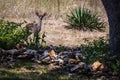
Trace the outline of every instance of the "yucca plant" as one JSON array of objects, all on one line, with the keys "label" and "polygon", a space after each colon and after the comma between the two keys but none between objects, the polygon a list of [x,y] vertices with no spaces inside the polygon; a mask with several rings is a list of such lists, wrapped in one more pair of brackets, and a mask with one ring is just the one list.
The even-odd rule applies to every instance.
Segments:
[{"label": "yucca plant", "polygon": [[71,10],[70,14],[67,14],[66,21],[64,22],[67,22],[71,27],[76,29],[77,27],[77,29],[90,30],[97,29],[98,30],[102,30],[103,27],[104,29],[104,22],[100,22],[99,16],[95,13],[96,14],[92,14],[91,11],[83,7],[84,8],[77,7],[79,8],[77,8],[73,10]]}]

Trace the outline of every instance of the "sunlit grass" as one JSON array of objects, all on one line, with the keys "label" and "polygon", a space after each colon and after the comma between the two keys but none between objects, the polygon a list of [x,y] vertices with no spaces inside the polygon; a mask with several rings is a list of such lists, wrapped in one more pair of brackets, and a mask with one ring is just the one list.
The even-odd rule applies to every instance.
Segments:
[{"label": "sunlit grass", "polygon": [[[53,15],[54,16],[59,15],[63,15],[61,16],[65,17],[63,16],[70,11],[68,10],[72,8],[73,9],[77,7],[77,6],[81,6],[85,5],[85,7],[88,7],[95,11],[99,11],[99,8],[103,8],[100,2],[100,1],[95,2],[94,0],[89,1],[89,0],[88,1],[82,0],[78,1],[80,0],[0,0],[0,13],[1,11],[0,16],[3,17],[7,17],[8,19],[8,17],[12,18],[10,17],[15,18],[27,18],[25,17],[33,18],[34,16],[34,11],[37,10],[40,12],[46,12]],[[95,7],[96,9],[94,10],[93,8]],[[98,5],[100,6],[97,6]]]},{"label": "sunlit grass", "polygon": [[[66,10],[71,7],[68,5],[72,5],[76,3],[76,1],[72,0],[71,1],[65,0],[1,0],[0,6],[0,10],[2,13],[0,15],[4,17],[10,17],[19,18],[23,17],[21,18],[29,17],[33,17],[35,9],[36,10],[37,10],[41,12],[47,12],[47,13],[56,15],[60,13],[65,13],[65,11]],[[64,12],[63,9],[65,9]]]}]

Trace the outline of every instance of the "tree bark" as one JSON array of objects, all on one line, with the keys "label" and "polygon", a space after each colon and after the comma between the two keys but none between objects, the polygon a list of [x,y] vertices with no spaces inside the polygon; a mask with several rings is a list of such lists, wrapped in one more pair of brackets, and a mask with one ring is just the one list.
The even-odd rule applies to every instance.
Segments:
[{"label": "tree bark", "polygon": [[110,46],[110,53],[114,55],[119,54],[120,54],[120,0],[101,0],[104,6],[108,17],[109,27],[109,32],[110,36],[109,34],[110,40],[109,39]]}]

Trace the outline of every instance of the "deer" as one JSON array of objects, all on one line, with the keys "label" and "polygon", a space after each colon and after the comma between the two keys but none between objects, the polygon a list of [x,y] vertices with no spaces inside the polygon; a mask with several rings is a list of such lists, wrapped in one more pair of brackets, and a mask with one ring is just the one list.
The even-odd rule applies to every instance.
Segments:
[{"label": "deer", "polygon": [[41,30],[42,22],[43,18],[47,15],[47,13],[39,14],[36,10],[35,13],[39,20],[38,23],[28,23],[25,27],[31,35],[30,35],[27,37],[31,39],[30,36],[32,37],[32,35],[33,37],[36,32],[38,35]]},{"label": "deer", "polygon": [[26,25],[26,27],[29,31],[29,32],[33,33],[38,32],[38,34],[41,30],[42,22],[43,18],[48,14],[46,13],[40,14],[36,11],[35,13],[36,15],[39,19],[38,23],[30,23]]}]

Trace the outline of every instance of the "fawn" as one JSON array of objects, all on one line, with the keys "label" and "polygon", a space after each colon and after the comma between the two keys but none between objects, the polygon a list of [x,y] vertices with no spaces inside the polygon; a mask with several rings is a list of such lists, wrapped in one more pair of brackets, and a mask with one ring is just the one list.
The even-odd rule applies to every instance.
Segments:
[{"label": "fawn", "polygon": [[39,20],[39,22],[37,23],[30,23],[26,25],[26,28],[30,30],[28,31],[32,33],[38,32],[39,33],[41,31],[42,21],[44,17],[45,17],[47,13],[40,14],[37,12],[35,12],[36,16],[38,16]]},{"label": "fawn", "polygon": [[[28,40],[26,40],[26,43],[29,44],[29,40],[31,42],[32,41],[33,42],[34,40],[35,44],[37,44],[39,42],[39,40],[37,40],[39,36],[39,33],[41,31],[42,21],[44,17],[47,15],[47,13],[39,14],[37,11],[35,12],[36,15],[39,19],[38,23],[30,23],[25,26],[25,27],[28,30],[28,32],[30,32],[30,35],[28,36]],[[34,36],[37,35],[37,36]],[[37,34],[36,34],[37,33]]]}]

